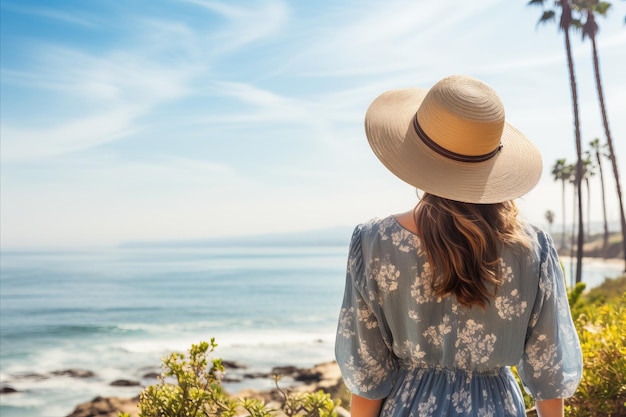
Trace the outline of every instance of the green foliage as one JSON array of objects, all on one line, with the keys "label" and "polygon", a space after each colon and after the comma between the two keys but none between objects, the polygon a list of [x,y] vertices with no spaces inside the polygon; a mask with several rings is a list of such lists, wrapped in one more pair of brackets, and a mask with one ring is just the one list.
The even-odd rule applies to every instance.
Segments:
[{"label": "green foliage", "polygon": [[303,393],[286,395],[282,409],[287,416],[294,416],[301,415],[309,417],[337,417],[336,407],[329,394],[322,391],[319,391],[314,393]]},{"label": "green foliage", "polygon": [[[614,417],[626,415],[626,276],[614,280],[608,279],[600,286],[584,294],[585,284],[579,283],[568,292],[569,303],[581,345],[584,363],[582,380],[574,396],[565,400],[565,417],[589,417],[593,416]],[[523,391],[525,405],[528,410],[533,406],[533,399]],[[513,368],[513,372],[521,387],[517,371]]]},{"label": "green foliage", "polygon": [[575,287],[571,288],[568,292],[568,302],[571,312],[571,314],[574,319],[584,312],[583,311],[588,307],[584,300],[583,294],[587,284],[580,282],[582,283],[576,283]]},{"label": "green foliage", "polygon": [[593,304],[588,306],[585,312],[579,315],[575,322],[582,348],[584,361],[583,376],[580,386],[574,396],[565,401],[571,411],[568,415],[580,417],[595,416],[621,416],[626,415],[626,293],[618,301],[602,305]]},{"label": "green foliage", "polygon": [[614,303],[619,301],[620,296],[626,293],[626,275],[615,279],[606,279],[603,284],[590,290],[584,297],[586,302],[592,304],[599,305],[607,303]]},{"label": "green foliage", "polygon": [[[284,400],[281,408],[271,408],[260,399],[234,398],[225,393],[220,382],[220,377],[224,370],[221,359],[214,359],[210,357],[217,345],[213,339],[209,342],[201,342],[190,347],[187,358],[183,353],[172,353],[163,359],[163,372],[159,378],[160,382],[141,391],[139,405],[140,417],[230,417],[239,416],[262,417],[273,417],[279,415],[317,417],[337,417],[336,406],[328,394],[321,391],[313,393],[290,394],[279,388]],[[127,414],[120,413],[119,417],[131,417]]]}]

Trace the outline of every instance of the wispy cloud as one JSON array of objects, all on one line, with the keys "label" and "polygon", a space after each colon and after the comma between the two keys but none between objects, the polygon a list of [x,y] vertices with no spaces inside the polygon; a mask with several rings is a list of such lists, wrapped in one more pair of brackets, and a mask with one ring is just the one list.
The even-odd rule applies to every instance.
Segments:
[{"label": "wispy cloud", "polygon": [[85,116],[78,119],[43,128],[36,128],[14,127],[3,123],[0,128],[2,139],[2,160],[7,161],[24,161],[55,156],[86,149],[123,138],[135,133],[139,129],[134,124],[134,120],[144,112],[140,109],[128,108],[117,108],[119,109],[100,114]]},{"label": "wispy cloud", "polygon": [[74,25],[91,28],[99,25],[103,22],[102,19],[91,14],[87,14],[83,12],[71,11],[62,11],[58,9],[54,9],[45,7],[28,7],[18,6],[14,4],[3,4],[3,8],[20,13],[40,17]]},{"label": "wispy cloud", "polygon": [[338,14],[337,19],[328,21],[333,30],[323,30],[321,36],[311,36],[316,40],[297,54],[276,72],[296,72],[304,76],[344,77],[352,75],[364,76],[435,67],[446,57],[445,51],[436,49],[442,40],[463,36],[476,36],[474,31],[462,34],[461,28],[467,28],[466,24],[498,2],[492,0],[476,3],[459,1],[448,3],[400,1],[371,4],[364,8],[361,3],[352,3],[349,10],[344,10]]},{"label": "wispy cloud", "polygon": [[234,6],[230,3],[205,0],[182,0],[184,2],[198,6],[210,12],[216,13],[225,19],[224,27],[209,36],[208,42],[214,55],[232,51],[250,43],[278,34],[288,20],[289,10],[285,2],[278,0],[264,2],[248,3],[246,7]]},{"label": "wispy cloud", "polygon": [[[87,149],[106,142],[120,140],[142,129],[138,118],[146,118],[156,106],[195,96],[199,84],[206,81],[216,55],[242,47],[246,44],[273,34],[280,29],[287,16],[287,7],[280,1],[259,3],[250,8],[236,7],[223,3],[191,0],[190,3],[219,14],[225,18],[225,24],[210,31],[191,29],[187,23],[163,18],[133,17],[138,25],[128,43],[118,45],[104,54],[46,42],[33,49],[34,65],[24,69],[2,67],[3,84],[18,86],[33,91],[48,91],[56,96],[55,101],[66,100],[71,102],[73,117],[40,127],[21,126],[18,120],[3,121],[3,159],[20,159],[39,158]],[[263,108],[263,113],[256,118],[266,118],[283,114],[283,118],[297,116],[297,107],[276,101],[269,107],[257,102],[257,108]],[[234,83],[228,90],[238,95],[237,99],[253,99],[259,95],[259,91],[242,91],[243,85]],[[28,13],[44,13],[40,10],[28,9]]]},{"label": "wispy cloud", "polygon": [[190,89],[189,84],[194,76],[194,69],[183,65],[177,68],[164,65],[143,58],[128,51],[119,51],[105,57],[65,48],[49,47],[38,58],[45,64],[31,70],[21,71],[3,71],[4,82],[19,84],[31,90],[49,90],[56,95],[55,102],[60,103],[66,100],[73,116],[50,123],[30,123],[24,126],[30,118],[21,122],[7,120],[2,123],[3,159],[20,159],[39,158],[87,149],[107,142],[119,140],[140,130],[139,117],[145,117],[155,106],[183,97]]}]

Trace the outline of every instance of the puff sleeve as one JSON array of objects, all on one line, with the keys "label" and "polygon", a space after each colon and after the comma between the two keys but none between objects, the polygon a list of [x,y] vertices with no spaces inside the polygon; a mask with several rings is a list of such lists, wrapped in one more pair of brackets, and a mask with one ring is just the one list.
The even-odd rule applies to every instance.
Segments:
[{"label": "puff sleeve", "polygon": [[520,377],[526,389],[536,401],[557,398],[566,398],[572,396],[578,387],[582,374],[582,355],[578,336],[571,317],[563,274],[557,253],[550,237],[546,235],[539,236],[542,249],[538,290],[530,319],[523,356],[518,366]]},{"label": "puff sleeve", "polygon": [[365,271],[361,246],[361,227],[357,226],[351,240],[348,261],[345,291],[338,324],[335,347],[335,355],[345,383],[347,388],[353,393],[369,399],[379,399],[387,397],[391,390],[397,366],[392,352],[389,338],[385,333],[384,326],[379,325],[382,320],[377,303],[371,301],[366,288],[366,282]]}]

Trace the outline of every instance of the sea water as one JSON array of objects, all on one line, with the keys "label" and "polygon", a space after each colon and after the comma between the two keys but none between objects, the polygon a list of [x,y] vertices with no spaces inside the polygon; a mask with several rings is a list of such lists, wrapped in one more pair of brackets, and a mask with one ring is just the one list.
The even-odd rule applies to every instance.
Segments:
[{"label": "sea water", "polygon": [[[347,246],[292,246],[286,247],[274,246],[182,248],[127,248],[66,252],[3,252],[0,257],[0,384],[17,389],[17,393],[0,395],[0,416],[8,417],[67,416],[78,404],[100,396],[134,397],[144,386],[157,382],[149,373],[160,372],[161,358],[173,351],[184,352],[194,343],[215,338],[218,345],[215,356],[247,365],[245,372],[269,372],[273,366],[292,365],[306,367],[332,360],[335,327],[344,285]],[[591,286],[599,285],[606,277],[618,276],[623,263],[585,262],[584,280]],[[268,389],[274,384],[270,377],[227,384],[230,392],[245,388]],[[54,374],[69,369],[93,372],[93,377],[83,378]],[[118,379],[137,381],[142,386],[114,387],[109,384]]]},{"label": "sea water", "polygon": [[[191,344],[215,338],[218,345],[215,356],[245,364],[248,372],[269,372],[273,366],[292,365],[306,367],[333,359],[334,332],[345,280],[346,246],[308,247],[249,247],[162,249],[114,249],[95,251],[44,253],[1,253],[0,324],[0,382],[20,392],[0,395],[0,415],[4,417],[65,416],[78,404],[99,396],[135,397],[142,387],[112,387],[110,382],[120,379],[138,381],[144,385],[157,382],[143,378],[148,372],[160,372],[161,358],[173,351],[185,352]],[[87,378],[53,375],[68,368],[93,372],[95,376]],[[270,378],[247,383],[272,385]],[[244,385],[228,387],[235,392]]]}]

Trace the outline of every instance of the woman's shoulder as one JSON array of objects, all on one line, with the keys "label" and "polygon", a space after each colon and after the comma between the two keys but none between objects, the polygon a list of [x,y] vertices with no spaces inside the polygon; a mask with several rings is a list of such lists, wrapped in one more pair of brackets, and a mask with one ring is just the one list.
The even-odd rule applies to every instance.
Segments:
[{"label": "woman's shoulder", "polygon": [[356,226],[353,236],[353,240],[358,239],[361,245],[373,251],[381,251],[393,252],[397,250],[401,252],[406,252],[418,249],[418,239],[415,233],[409,230],[399,223],[395,215],[389,215],[385,217],[378,217],[372,218]]},{"label": "woman's shoulder", "polygon": [[359,235],[363,239],[381,238],[385,239],[385,236],[389,236],[398,225],[397,221],[393,215],[389,215],[385,217],[374,217],[358,224],[355,228],[354,233]]},{"label": "woman's shoulder", "polygon": [[553,240],[550,234],[540,227],[534,224],[526,222],[522,224],[525,231],[529,236],[534,245],[539,247],[543,250],[548,250],[554,245]]},{"label": "woman's shoulder", "polygon": [[530,250],[531,257],[535,263],[541,264],[551,257],[558,258],[553,240],[550,233],[535,224],[523,222],[522,225],[524,231],[528,236],[531,243]]}]

